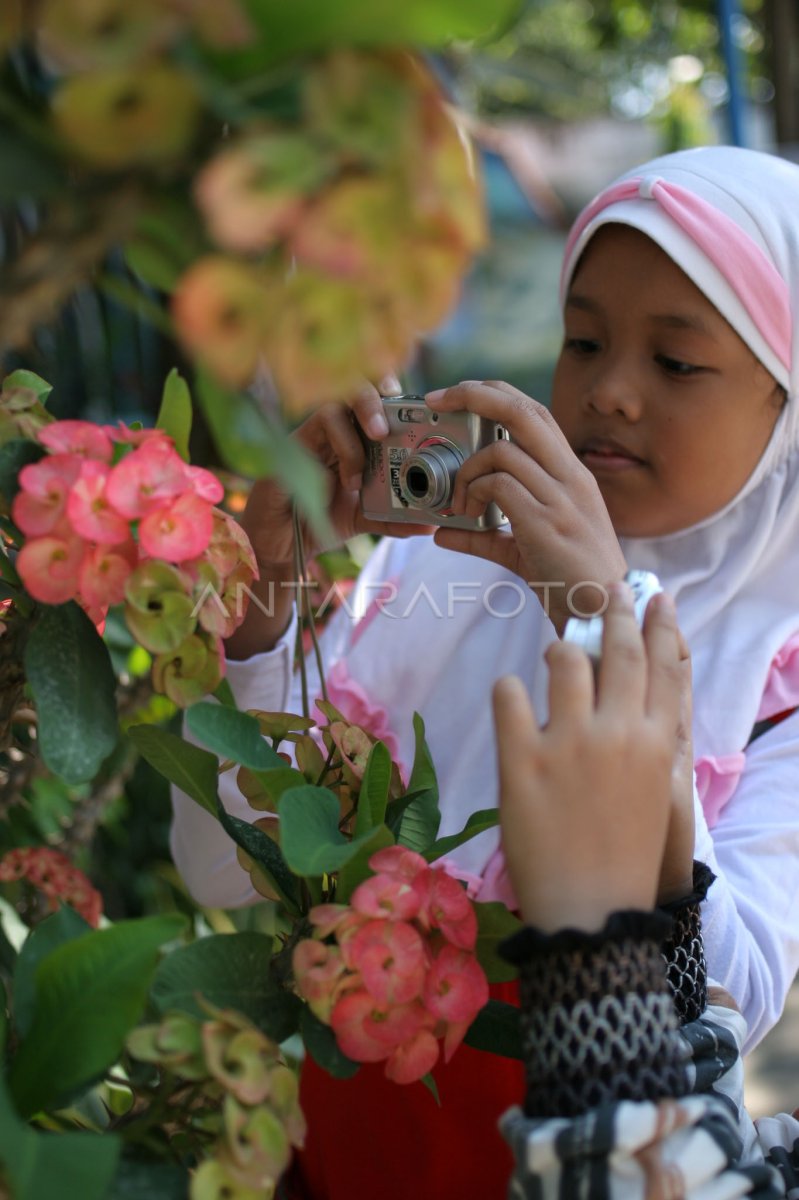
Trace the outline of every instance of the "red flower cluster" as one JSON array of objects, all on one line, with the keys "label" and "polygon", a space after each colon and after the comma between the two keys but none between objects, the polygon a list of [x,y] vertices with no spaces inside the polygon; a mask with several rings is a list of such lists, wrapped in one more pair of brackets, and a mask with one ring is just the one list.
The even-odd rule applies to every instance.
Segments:
[{"label": "red flower cluster", "polygon": [[102,897],[85,876],[63,853],[47,847],[20,847],[7,852],[0,860],[0,882],[11,882],[24,879],[44,893],[49,898],[51,910],[55,911],[59,900],[69,905],[93,927],[97,927],[102,911]]},{"label": "red flower cluster", "polygon": [[340,1050],[360,1063],[386,1061],[385,1076],[398,1083],[411,1083],[429,1072],[439,1057],[439,1038],[444,1037],[444,1059],[448,1062],[489,995],[487,979],[474,953],[477,933],[476,913],[462,886],[442,870],[431,866],[419,855],[398,845],[377,852],[369,861],[376,874],[355,888],[349,905],[321,905],[311,910],[310,919],[317,929],[316,937],[297,943],[292,962],[298,989],[317,1017],[333,1028]]}]

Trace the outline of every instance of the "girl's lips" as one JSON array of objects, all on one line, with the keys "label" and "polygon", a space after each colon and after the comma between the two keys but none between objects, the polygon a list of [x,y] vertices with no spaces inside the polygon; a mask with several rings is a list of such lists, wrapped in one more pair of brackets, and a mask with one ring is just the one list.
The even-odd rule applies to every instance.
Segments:
[{"label": "girl's lips", "polygon": [[619,472],[641,467],[645,465],[643,461],[618,443],[596,439],[588,442],[582,447],[579,456],[585,465],[593,472]]}]

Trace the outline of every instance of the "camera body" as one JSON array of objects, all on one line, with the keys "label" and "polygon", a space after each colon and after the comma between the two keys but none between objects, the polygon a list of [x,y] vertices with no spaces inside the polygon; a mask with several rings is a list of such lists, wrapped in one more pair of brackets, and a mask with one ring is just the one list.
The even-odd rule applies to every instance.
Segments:
[{"label": "camera body", "polygon": [[[571,642],[585,651],[596,671],[601,660],[603,623],[603,615],[599,615],[588,618],[571,617],[567,622],[562,640]],[[628,571],[624,580],[630,587],[633,594],[634,613],[639,627],[642,627],[647,607],[651,598],[663,589],[657,576],[651,572],[637,569]]]},{"label": "camera body", "polygon": [[468,457],[496,440],[509,438],[504,426],[468,412],[435,412],[427,406],[422,396],[407,394],[382,398],[384,411],[389,427],[389,435],[378,443],[364,438],[367,459],[360,496],[363,514],[370,520],[435,525],[472,530],[489,530],[504,524],[506,519],[497,505],[490,503],[483,514],[476,518],[453,515],[451,504],[457,470]]}]

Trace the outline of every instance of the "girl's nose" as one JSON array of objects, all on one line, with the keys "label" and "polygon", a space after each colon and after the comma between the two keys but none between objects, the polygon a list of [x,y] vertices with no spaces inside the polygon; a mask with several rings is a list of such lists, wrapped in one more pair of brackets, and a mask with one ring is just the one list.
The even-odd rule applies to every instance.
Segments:
[{"label": "girl's nose", "polygon": [[612,365],[606,364],[593,378],[585,394],[586,405],[602,415],[610,415],[617,413],[632,421],[638,420],[641,414],[642,405],[640,388],[636,384],[633,374],[623,368],[621,364]]}]

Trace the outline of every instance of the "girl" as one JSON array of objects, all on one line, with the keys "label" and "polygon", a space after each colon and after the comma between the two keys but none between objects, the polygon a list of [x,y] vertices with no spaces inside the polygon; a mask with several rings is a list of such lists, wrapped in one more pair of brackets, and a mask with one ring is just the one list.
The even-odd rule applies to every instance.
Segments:
[{"label": "girl", "polygon": [[[573,610],[585,614],[602,601],[598,586],[621,579],[629,566],[654,570],[675,600],[694,661],[694,747],[697,786],[696,853],[718,876],[703,910],[709,969],[743,1009],[752,1045],[775,1023],[799,961],[799,714],[799,481],[798,350],[794,347],[799,305],[799,168],[755,152],[711,147],[656,159],[609,188],[579,217],[566,249],[562,294],[566,334],[554,380],[551,412],[504,384],[470,382],[427,397],[431,409],[468,409],[504,424],[513,439],[479,451],[459,471],[454,508],[473,516],[494,500],[510,518],[511,532],[438,531],[433,539],[383,540],[362,574],[354,598],[332,621],[323,638],[331,701],[387,741],[406,765],[412,758],[412,713],[421,712],[439,776],[443,835],[460,830],[468,814],[496,797],[494,744],[486,711],[490,686],[499,675],[515,672],[529,688],[540,721],[547,715],[543,654]],[[399,1089],[364,1068],[351,1080],[335,1084],[309,1066],[302,1083],[310,1136],[298,1194],[334,1200],[353,1195],[500,1196],[509,1164],[492,1120],[521,1093],[517,1064],[464,1048],[437,1077],[442,1107],[423,1089]],[[298,710],[291,675],[290,593],[277,587],[278,603],[269,617],[254,607],[231,646],[230,679],[241,707]],[[174,857],[195,895],[206,904],[233,906],[256,898],[219,826],[188,798],[177,795],[173,839]],[[331,471],[331,517],[343,537],[357,529],[362,447],[347,409],[326,409],[310,418],[298,435]],[[269,480],[254,488],[244,520],[261,564],[263,590],[292,576],[289,504]],[[687,733],[673,785],[674,817],[659,887],[661,902],[684,895],[691,881],[690,750]],[[514,902],[495,830],[454,851],[449,866],[479,899]],[[379,399],[374,389],[355,399],[353,415],[372,437],[381,437]],[[224,803],[241,817],[252,815],[230,779]],[[480,1155],[456,1153],[448,1140],[456,1138]],[[367,1121],[355,1156],[347,1149]]]}]

